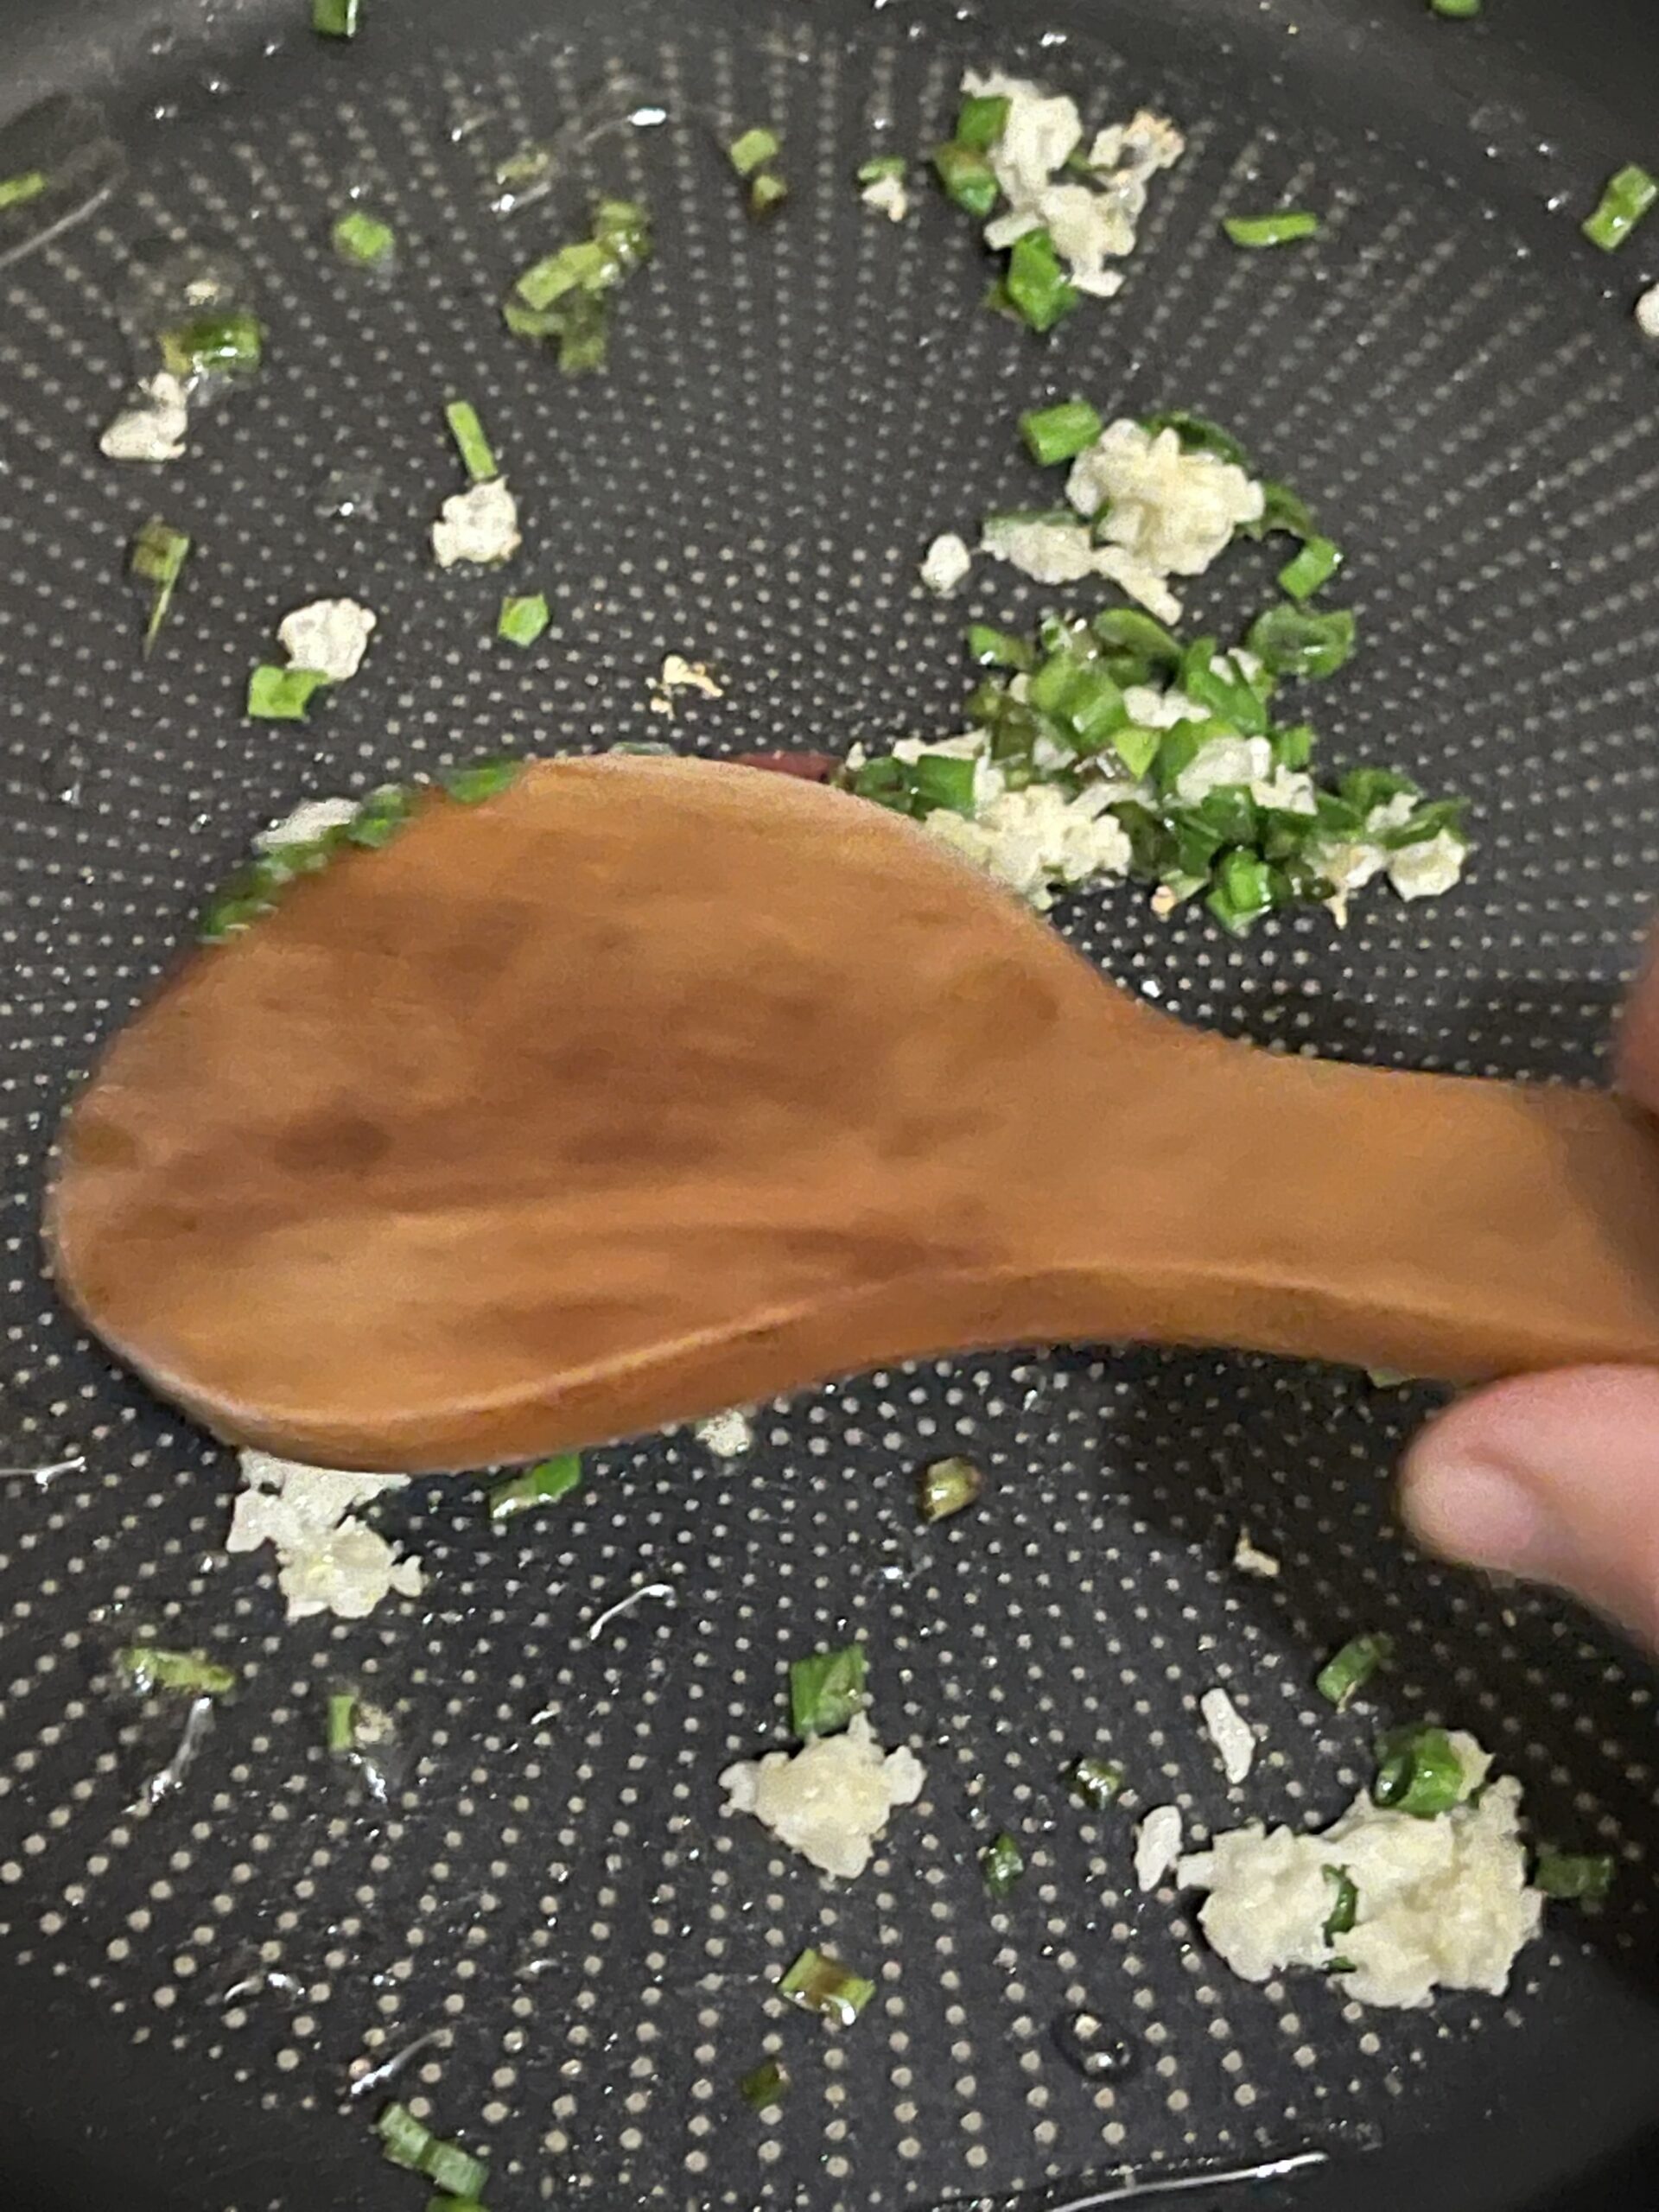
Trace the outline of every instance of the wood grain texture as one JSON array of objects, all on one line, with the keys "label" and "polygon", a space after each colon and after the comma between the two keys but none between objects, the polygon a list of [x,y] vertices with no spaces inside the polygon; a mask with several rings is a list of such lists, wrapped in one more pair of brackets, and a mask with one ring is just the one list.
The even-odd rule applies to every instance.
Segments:
[{"label": "wood grain texture", "polygon": [[1659,1361],[1659,1147],[1646,1120],[1603,1095],[1396,1073],[1279,1057],[1191,1032],[1105,983],[1049,929],[904,823],[861,801],[757,770],[615,756],[538,765],[501,798],[470,809],[435,798],[392,846],[341,857],[243,938],[190,957],[113,1045],[67,1122],[47,1240],[61,1292],[117,1354],[219,1434],[319,1464],[423,1470],[512,1459],[720,1408],[899,1357],[1049,1338],[1219,1342],[1463,1379],[1581,1359]]}]

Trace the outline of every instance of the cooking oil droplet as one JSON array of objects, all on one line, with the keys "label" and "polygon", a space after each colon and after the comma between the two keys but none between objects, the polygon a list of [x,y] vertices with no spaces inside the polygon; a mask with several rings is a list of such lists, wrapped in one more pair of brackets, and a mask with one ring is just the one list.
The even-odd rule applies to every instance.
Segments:
[{"label": "cooking oil droplet", "polygon": [[79,743],[72,740],[57,747],[49,757],[41,773],[41,786],[47,797],[66,806],[79,807],[83,802],[90,766],[87,756]]},{"label": "cooking oil droplet", "polygon": [[325,518],[348,519],[373,519],[385,481],[382,473],[368,467],[346,467],[333,470],[325,480],[315,504],[315,512]]},{"label": "cooking oil droplet", "polygon": [[1083,2007],[1061,2013],[1052,2023],[1052,2037],[1062,2057],[1087,2080],[1097,2082],[1121,2080],[1134,2070],[1137,2061],[1134,2048],[1102,2017]]}]

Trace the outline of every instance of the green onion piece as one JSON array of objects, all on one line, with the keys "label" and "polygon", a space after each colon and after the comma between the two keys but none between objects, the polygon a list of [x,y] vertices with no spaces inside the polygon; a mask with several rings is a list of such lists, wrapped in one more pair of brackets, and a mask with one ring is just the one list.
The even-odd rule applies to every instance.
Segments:
[{"label": "green onion piece", "polygon": [[1540,1846],[1533,1877],[1534,1885],[1553,1898],[1567,1901],[1603,1902],[1609,1894],[1616,1869],[1612,1854],[1578,1854],[1564,1853],[1547,1846]]},{"label": "green onion piece", "polygon": [[359,28],[359,0],[312,0],[312,27],[320,35],[348,39],[355,35]]},{"label": "green onion piece", "polygon": [[0,179],[0,209],[23,206],[42,195],[48,188],[48,178],[43,171],[37,169],[16,174]]},{"label": "green onion piece", "polygon": [[1090,626],[1096,639],[1110,650],[1139,655],[1172,672],[1179,665],[1183,652],[1179,643],[1167,629],[1146,613],[1132,608],[1112,608],[1095,615]]},{"label": "green onion piece", "polygon": [[488,2212],[488,2208],[479,2199],[471,2196],[461,2198],[445,2193],[429,2198],[425,2212]]},{"label": "green onion piece", "polygon": [[1316,740],[1315,733],[1310,726],[1304,724],[1273,729],[1269,735],[1275,765],[1291,770],[1304,770],[1309,766]]},{"label": "green onion piece", "polygon": [[994,1898],[1001,1899],[1007,1896],[1027,1871],[1024,1857],[1016,1840],[1006,1832],[1001,1832],[980,1855],[980,1864],[986,1889]]},{"label": "green onion piece", "polygon": [[955,143],[982,154],[988,153],[1000,143],[1005,130],[1010,108],[1009,97],[1001,95],[971,95],[964,99],[959,110],[955,133]]},{"label": "green onion piece", "polygon": [[596,204],[593,236],[608,257],[618,277],[629,275],[652,256],[652,236],[650,217],[645,205],[639,201],[605,198]]},{"label": "green onion piece", "polygon": [[1379,1764],[1372,1794],[1376,1804],[1422,1818],[1433,1817],[1454,1808],[1467,1795],[1468,1779],[1458,1752],[1444,1728],[1424,1726],[1390,1732],[1379,1743]]},{"label": "green onion piece", "polygon": [[1319,218],[1306,211],[1289,211],[1254,218],[1228,217],[1222,225],[1231,242],[1241,248],[1255,249],[1278,246],[1318,235],[1321,227]]},{"label": "green onion piece", "polygon": [[975,811],[976,763],[971,760],[925,753],[911,764],[915,810],[919,817],[943,808],[971,820]]},{"label": "green onion piece", "polygon": [[919,1517],[929,1525],[959,1513],[975,1503],[982,1493],[984,1480],[981,1471],[968,1459],[957,1456],[940,1459],[922,1467],[918,1478],[918,1501]]},{"label": "green onion piece", "polygon": [[1183,653],[1178,681],[1179,689],[1230,728],[1246,735],[1266,735],[1269,725],[1264,697],[1242,677],[1215,666],[1216,641],[1206,638],[1194,641]]},{"label": "green onion piece", "polygon": [[1290,605],[1280,605],[1265,611],[1252,625],[1244,641],[1272,676],[1314,679],[1330,676],[1344,665],[1354,650],[1356,623],[1351,611],[1338,609],[1322,614]]},{"label": "green onion piece", "polygon": [[1639,165],[1632,164],[1621,168],[1610,179],[1598,207],[1582,226],[1584,234],[1602,251],[1611,251],[1622,245],[1659,196],[1659,181]]},{"label": "green onion piece", "polygon": [[1232,934],[1241,936],[1274,904],[1267,861],[1256,854],[1243,849],[1227,852],[1217,869],[1214,881],[1205,902],[1211,914]]},{"label": "green onion piece", "polygon": [[1141,418],[1141,428],[1153,434],[1166,429],[1174,430],[1182,447],[1188,451],[1205,451],[1243,470],[1247,474],[1251,473],[1249,460],[1242,446],[1230,434],[1205,416],[1186,410],[1174,409]]},{"label": "green onion piece", "polygon": [[1053,652],[1030,677],[1027,697],[1031,706],[1058,724],[1066,741],[1077,751],[1092,755],[1128,724],[1128,716],[1121,690],[1103,668],[1071,647]]},{"label": "green onion piece", "polygon": [[1080,296],[1066,277],[1048,229],[1039,226],[1023,234],[1013,245],[1005,282],[1010,303],[1031,328],[1040,334],[1049,330],[1077,304]]},{"label": "green onion piece", "polygon": [[1261,516],[1238,526],[1237,534],[1258,542],[1274,533],[1289,535],[1306,541],[1316,535],[1313,515],[1306,502],[1287,486],[1271,480],[1263,480],[1261,486],[1263,495],[1263,511]]},{"label": "green onion piece", "polygon": [[345,842],[368,849],[378,849],[390,842],[406,826],[412,817],[416,803],[414,792],[397,785],[383,785],[362,802],[353,821],[344,827]]},{"label": "green onion piece", "polygon": [[1115,1762],[1093,1755],[1086,1755],[1075,1759],[1063,1772],[1062,1778],[1071,1796],[1092,1810],[1103,1811],[1115,1802],[1124,1785],[1125,1777],[1122,1768]]},{"label": "green onion piece", "polygon": [[[620,272],[612,257],[598,239],[591,238],[565,245],[524,269],[515,281],[514,290],[524,308],[538,316],[573,291],[602,291],[615,282]],[[510,315],[508,324],[524,334],[546,335],[546,328],[514,325]]]},{"label": "green onion piece", "polygon": [[567,1452],[541,1461],[523,1472],[491,1488],[486,1497],[491,1522],[499,1525],[535,1507],[563,1498],[578,1487],[582,1476],[580,1453]]},{"label": "green onion piece", "polygon": [[1327,1865],[1324,1870],[1325,1876],[1334,1885],[1334,1896],[1331,1911],[1324,1925],[1323,1934],[1326,1943],[1332,1942],[1338,1936],[1351,1932],[1356,1923],[1358,1904],[1357,1890],[1345,1868]]},{"label": "green onion piece", "polygon": [[231,309],[223,313],[199,316],[162,331],[159,340],[164,366],[173,375],[186,379],[213,374],[239,375],[251,373],[259,367],[263,355],[264,331],[259,319],[249,309]]},{"label": "green onion piece", "polygon": [[1444,17],[1466,19],[1477,16],[1481,13],[1482,0],[1428,0],[1431,11]]},{"label": "green onion piece", "polygon": [[1147,774],[1159,752],[1165,734],[1158,728],[1128,724],[1112,734],[1112,747],[1132,775],[1141,779]]},{"label": "green onion piece", "polygon": [[128,573],[155,586],[142,649],[147,658],[168,615],[176,586],[193,545],[189,536],[153,516],[138,531],[129,551]]},{"label": "green onion piece", "polygon": [[790,2085],[790,2075],[778,2061],[769,2059],[746,2075],[739,2084],[740,2094],[747,2103],[758,2113],[780,2106]]},{"label": "green onion piece", "polygon": [[475,409],[466,400],[454,400],[445,404],[445,416],[467,473],[474,485],[494,479],[500,473]]},{"label": "green onion piece", "polygon": [[236,1688],[238,1677],[234,1669],[210,1660],[200,1649],[186,1651],[140,1643],[120,1648],[115,1655],[116,1666],[138,1695],[147,1696],[158,1693],[175,1693],[218,1698],[229,1695]]},{"label": "green onion piece", "polygon": [[750,181],[747,196],[747,207],[751,218],[758,221],[766,219],[777,213],[789,196],[785,181],[773,170],[761,170]]},{"label": "green onion piece", "polygon": [[791,1662],[789,1672],[791,1722],[796,1733],[804,1738],[836,1733],[844,1729],[865,1704],[867,1664],[864,1646],[856,1643],[838,1649],[819,1652]]},{"label": "green onion piece", "polygon": [[549,626],[550,617],[547,596],[540,594],[504,597],[498,621],[498,636],[524,649],[534,644]]},{"label": "green onion piece", "polygon": [[524,768],[523,761],[497,757],[447,772],[441,779],[442,787],[450,798],[463,804],[477,804],[503,794],[518,780]]},{"label": "green onion piece", "polygon": [[1277,580],[1281,589],[1298,603],[1305,601],[1325,585],[1341,564],[1343,556],[1334,542],[1317,533],[1306,540],[1299,553],[1280,572]]},{"label": "green onion piece", "polygon": [[874,1993],[874,1982],[853,1974],[832,1955],[810,1948],[803,1951],[781,1980],[780,1993],[803,2009],[831,2018],[842,2026],[850,2026]]},{"label": "green onion piece", "polygon": [[1351,1638],[1325,1663],[1315,1677],[1315,1688],[1340,1712],[1378,1671],[1390,1667],[1394,1660],[1394,1637],[1383,1632],[1369,1632]]},{"label": "green onion piece", "polygon": [[1041,465],[1053,465],[1073,458],[1099,438],[1104,427],[1097,412],[1088,402],[1076,399],[1020,415],[1020,426],[1031,456]]},{"label": "green onion piece", "polygon": [[489,2177],[487,2162],[451,2141],[436,2140],[430,2144],[421,2169],[448,2198],[475,2199]]},{"label": "green onion piece", "polygon": [[905,156],[894,155],[874,157],[861,163],[856,172],[856,181],[863,187],[893,179],[902,180],[907,173],[908,164]]},{"label": "green onion piece", "polygon": [[387,2104],[378,2116],[374,2126],[381,2141],[383,2156],[390,2162],[412,2171],[423,2171],[425,2158],[436,2140],[430,2130],[402,2103],[395,2101]]},{"label": "green onion piece", "polygon": [[359,1700],[355,1692],[331,1692],[327,1697],[326,1740],[327,1751],[332,1754],[347,1753],[355,1749]]},{"label": "green onion piece", "polygon": [[982,151],[951,140],[934,149],[933,165],[949,199],[980,220],[989,217],[1000,194],[1000,188],[989,161]]},{"label": "green onion piece", "polygon": [[280,667],[270,664],[256,667],[250,676],[245,709],[251,718],[305,721],[309,701],[319,689],[326,688],[330,679],[321,672],[296,666]]},{"label": "green onion piece", "polygon": [[1034,665],[1036,655],[1029,642],[1009,632],[982,624],[973,624],[965,633],[969,658],[979,667],[999,667],[1027,673]]},{"label": "green onion piece", "polygon": [[748,179],[765,165],[776,160],[781,152],[782,140],[779,134],[767,127],[753,127],[746,130],[728,145],[727,151],[731,166],[740,178]]},{"label": "green onion piece", "polygon": [[342,259],[360,266],[377,266],[388,262],[396,251],[396,234],[385,221],[362,210],[353,210],[337,218],[330,229],[334,248]]}]

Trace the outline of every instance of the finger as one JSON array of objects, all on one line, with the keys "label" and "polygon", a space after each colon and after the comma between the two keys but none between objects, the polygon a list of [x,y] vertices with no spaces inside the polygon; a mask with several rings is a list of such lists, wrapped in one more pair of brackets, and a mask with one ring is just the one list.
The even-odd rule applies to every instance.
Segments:
[{"label": "finger", "polygon": [[1578,1595],[1652,1644],[1659,1644],[1659,1370],[1602,1367],[1518,1378],[1493,1386],[1455,1404],[1421,1434],[1408,1454],[1402,1476],[1407,1522],[1424,1545],[1449,1557],[1555,1585]]}]

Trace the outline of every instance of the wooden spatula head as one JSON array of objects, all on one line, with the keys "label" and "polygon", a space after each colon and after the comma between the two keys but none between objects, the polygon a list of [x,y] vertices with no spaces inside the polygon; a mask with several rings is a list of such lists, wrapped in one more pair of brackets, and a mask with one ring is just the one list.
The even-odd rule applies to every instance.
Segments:
[{"label": "wooden spatula head", "polygon": [[487,1463],[739,1401],[846,1363],[868,1341],[861,1311],[907,1285],[914,1317],[890,1348],[935,1342],[927,1285],[1005,1262],[1015,1199],[1049,1134],[1042,1071],[1077,1022],[1109,1020],[1115,1002],[1052,934],[906,823],[859,801],[759,771],[619,757],[536,766],[504,795],[472,808],[435,796],[394,844],[340,857],[242,938],[190,957],[110,1052],[68,1121],[49,1230],[59,1283],[119,1355],[219,1433],[322,1463],[408,1468]]}]

